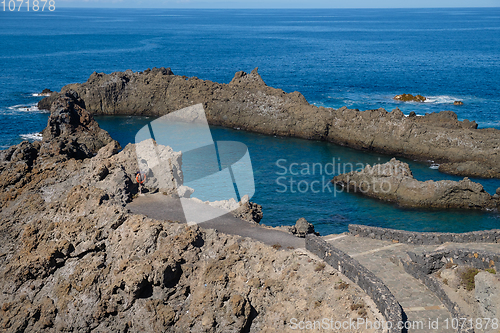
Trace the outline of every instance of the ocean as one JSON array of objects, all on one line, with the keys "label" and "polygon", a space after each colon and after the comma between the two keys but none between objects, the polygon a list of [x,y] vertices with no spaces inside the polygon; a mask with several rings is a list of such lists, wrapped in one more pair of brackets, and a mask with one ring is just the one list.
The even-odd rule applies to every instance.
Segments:
[{"label": "ocean", "polygon": [[[382,107],[388,110],[399,107],[406,115],[413,111],[420,115],[445,110],[455,111],[460,119],[476,120],[480,128],[491,127],[500,129],[500,8],[432,9],[232,10],[206,10],[70,9],[56,8],[55,12],[0,12],[0,150],[24,140],[36,140],[47,123],[48,113],[35,107],[40,97],[35,95],[45,88],[56,90],[69,83],[86,81],[92,72],[139,71],[154,67],[170,67],[175,74],[228,83],[238,70],[251,71],[256,66],[267,85],[288,91],[300,91],[311,104],[336,108],[345,106],[362,110]],[[255,175],[256,191],[252,201],[263,204],[265,225],[290,225],[303,216],[322,234],[345,232],[349,223],[356,223],[409,230],[458,232],[500,228],[500,215],[496,212],[404,209],[357,195],[342,193],[321,186],[320,191],[283,190],[283,176],[287,180],[294,175],[283,174],[279,165],[329,163],[335,158],[345,162],[370,164],[388,161],[390,156],[361,152],[323,142],[266,136],[212,126],[214,140],[239,141],[248,145]],[[142,117],[97,117],[99,124],[124,146],[133,141],[136,131],[152,119]],[[429,168],[429,164],[402,159],[409,164],[418,180],[460,179]],[[400,93],[421,94],[429,98],[426,103],[400,103],[391,98]],[[316,172],[294,179],[309,184],[315,181],[326,182],[334,175]],[[475,179],[491,194],[500,186],[500,180]],[[455,100],[464,101],[464,106],[453,106]]]}]

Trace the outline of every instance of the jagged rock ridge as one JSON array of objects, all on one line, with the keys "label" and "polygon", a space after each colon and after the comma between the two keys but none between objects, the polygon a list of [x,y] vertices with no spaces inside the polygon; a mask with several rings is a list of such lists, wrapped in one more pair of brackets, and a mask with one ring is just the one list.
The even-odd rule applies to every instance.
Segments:
[{"label": "jagged rock ridge", "polygon": [[[43,142],[24,142],[0,153],[0,332],[50,332],[61,331],[84,332],[236,332],[286,331],[291,318],[318,320],[327,316],[338,320],[360,316],[350,305],[362,303],[366,296],[353,285],[344,291],[333,288],[338,272],[324,267],[315,271],[319,263],[298,252],[280,251],[254,241],[172,222],[167,220],[160,221],[129,213],[124,206],[137,194],[137,185],[134,181],[137,165],[134,145],[129,145],[122,150],[113,139],[106,144],[101,140],[108,137],[94,122],[93,118],[71,94],[55,101]],[[375,321],[374,313],[368,309],[368,319]]]},{"label": "jagged rock ridge", "polygon": [[[476,122],[459,121],[453,112],[447,111],[420,117],[405,117],[398,108],[389,113],[383,109],[362,111],[348,109],[344,107],[337,110],[310,105],[299,92],[286,93],[282,90],[268,87],[255,69],[252,73],[238,72],[229,84],[221,84],[192,77],[187,79],[173,74],[170,69],[155,69],[137,73],[131,71],[117,72],[111,74],[93,73],[85,83],[68,85],[62,88],[61,94],[71,90],[77,92],[85,104],[86,109],[94,114],[116,114],[160,116],[199,103],[203,104],[210,124],[246,130],[270,135],[291,136],[309,139],[324,140],[358,149],[373,151],[420,160],[431,160],[441,164],[440,171],[459,175],[500,178],[500,131],[493,129],[477,129]],[[47,108],[59,96],[57,92],[38,103],[40,108]]]}]

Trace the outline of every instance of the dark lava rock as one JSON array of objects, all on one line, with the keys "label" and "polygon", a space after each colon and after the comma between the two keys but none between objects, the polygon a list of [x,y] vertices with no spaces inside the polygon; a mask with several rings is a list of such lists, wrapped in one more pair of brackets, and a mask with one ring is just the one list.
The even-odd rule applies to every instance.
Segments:
[{"label": "dark lava rock", "polygon": [[109,134],[109,133],[101,129],[91,114],[82,108],[83,102],[75,91],[69,91],[63,96],[54,101],[51,107],[51,114],[48,121],[48,125],[42,133],[44,141],[51,141],[56,139],[59,143],[56,145],[51,145],[52,148],[59,147],[59,152],[70,152],[72,157],[77,158],[85,158],[97,153],[99,149],[114,141]]},{"label": "dark lava rock", "polygon": [[290,227],[290,232],[300,238],[305,238],[307,234],[315,234],[314,226],[310,223],[309,224],[305,218],[301,218],[299,219],[298,219],[295,225],[295,226]]}]

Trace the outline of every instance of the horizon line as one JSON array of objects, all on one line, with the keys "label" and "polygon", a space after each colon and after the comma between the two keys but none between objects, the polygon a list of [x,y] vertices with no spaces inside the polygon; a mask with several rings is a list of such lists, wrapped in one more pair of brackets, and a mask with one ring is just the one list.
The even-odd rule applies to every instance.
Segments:
[{"label": "horizon line", "polygon": [[496,8],[500,8],[500,4],[499,6],[479,6],[473,7],[469,6],[449,7],[266,7],[262,8],[248,7],[241,8],[237,7],[213,8],[213,7],[143,7],[88,7],[66,6],[59,6],[56,8],[83,9],[140,9],[138,10],[147,9],[177,9],[206,10],[295,10],[299,9],[306,10],[310,9],[311,10],[338,9],[477,9]]}]

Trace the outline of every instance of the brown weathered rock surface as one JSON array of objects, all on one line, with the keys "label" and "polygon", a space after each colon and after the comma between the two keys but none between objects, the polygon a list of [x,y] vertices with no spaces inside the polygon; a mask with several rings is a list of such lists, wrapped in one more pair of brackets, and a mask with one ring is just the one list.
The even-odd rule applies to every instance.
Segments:
[{"label": "brown weathered rock surface", "polygon": [[481,184],[475,183],[466,178],[458,182],[446,180],[440,181],[428,181],[422,182],[415,179],[412,174],[408,164],[393,159],[387,163],[371,166],[366,166],[364,170],[351,172],[334,177],[333,183],[344,187],[345,191],[358,193],[385,201],[397,203],[399,205],[407,207],[430,208],[488,209],[496,209],[500,204],[500,200],[485,192]]},{"label": "brown weathered rock surface", "polygon": [[[354,285],[343,291],[335,289],[338,273],[299,252],[279,251],[251,240],[169,222],[129,214],[124,205],[138,192],[134,179],[137,168],[133,144],[120,151],[116,142],[112,141],[98,150],[96,155],[87,154],[103,144],[101,137],[106,137],[82,107],[78,108],[64,97],[56,101],[43,142],[30,143],[24,142],[0,153],[0,332],[51,332],[62,331],[85,332],[252,332],[287,331],[291,318],[318,320],[324,317],[339,320],[361,317],[350,305],[364,303],[366,296]],[[368,308],[367,318],[375,321],[372,311]],[[86,153],[73,154],[67,147]]]},{"label": "brown weathered rock surface", "polygon": [[407,102],[424,102],[427,98],[421,95],[415,95],[415,96],[411,94],[402,94],[400,95],[396,95],[393,99],[395,100]]},{"label": "brown weathered rock surface", "polygon": [[[344,107],[337,110],[310,105],[299,92],[287,94],[282,90],[268,87],[255,69],[250,73],[238,72],[229,84],[221,84],[192,77],[188,79],[174,75],[170,69],[161,68],[135,73],[128,71],[109,74],[93,73],[86,83],[66,85],[61,92],[76,91],[92,114],[119,114],[161,116],[194,104],[203,103],[210,124],[252,131],[270,135],[291,136],[309,139],[325,140],[363,150],[374,151],[421,160],[432,160],[443,165],[441,171],[467,176],[477,176],[500,179],[500,131],[493,129],[478,129],[475,122],[459,121],[453,112],[447,111],[420,117],[406,117],[398,108],[389,113],[384,109],[361,111],[348,109]],[[60,94],[54,93],[39,103],[39,108],[47,108]],[[471,161],[480,167],[474,169],[463,166]]]},{"label": "brown weathered rock surface", "polygon": [[289,232],[290,232],[300,238],[305,238],[307,234],[313,234],[315,233],[314,226],[310,223],[304,218],[301,218],[297,220],[295,225],[290,227],[289,228]]},{"label": "brown weathered rock surface", "polygon": [[64,149],[71,143],[75,150],[79,150],[80,157],[89,157],[93,154],[96,154],[99,149],[111,142],[114,141],[108,133],[100,128],[97,123],[89,113],[83,107],[83,102],[74,92],[68,91],[65,96],[61,96],[50,106],[51,116],[50,114],[48,125],[42,133],[44,141],[58,141],[59,145]]}]

